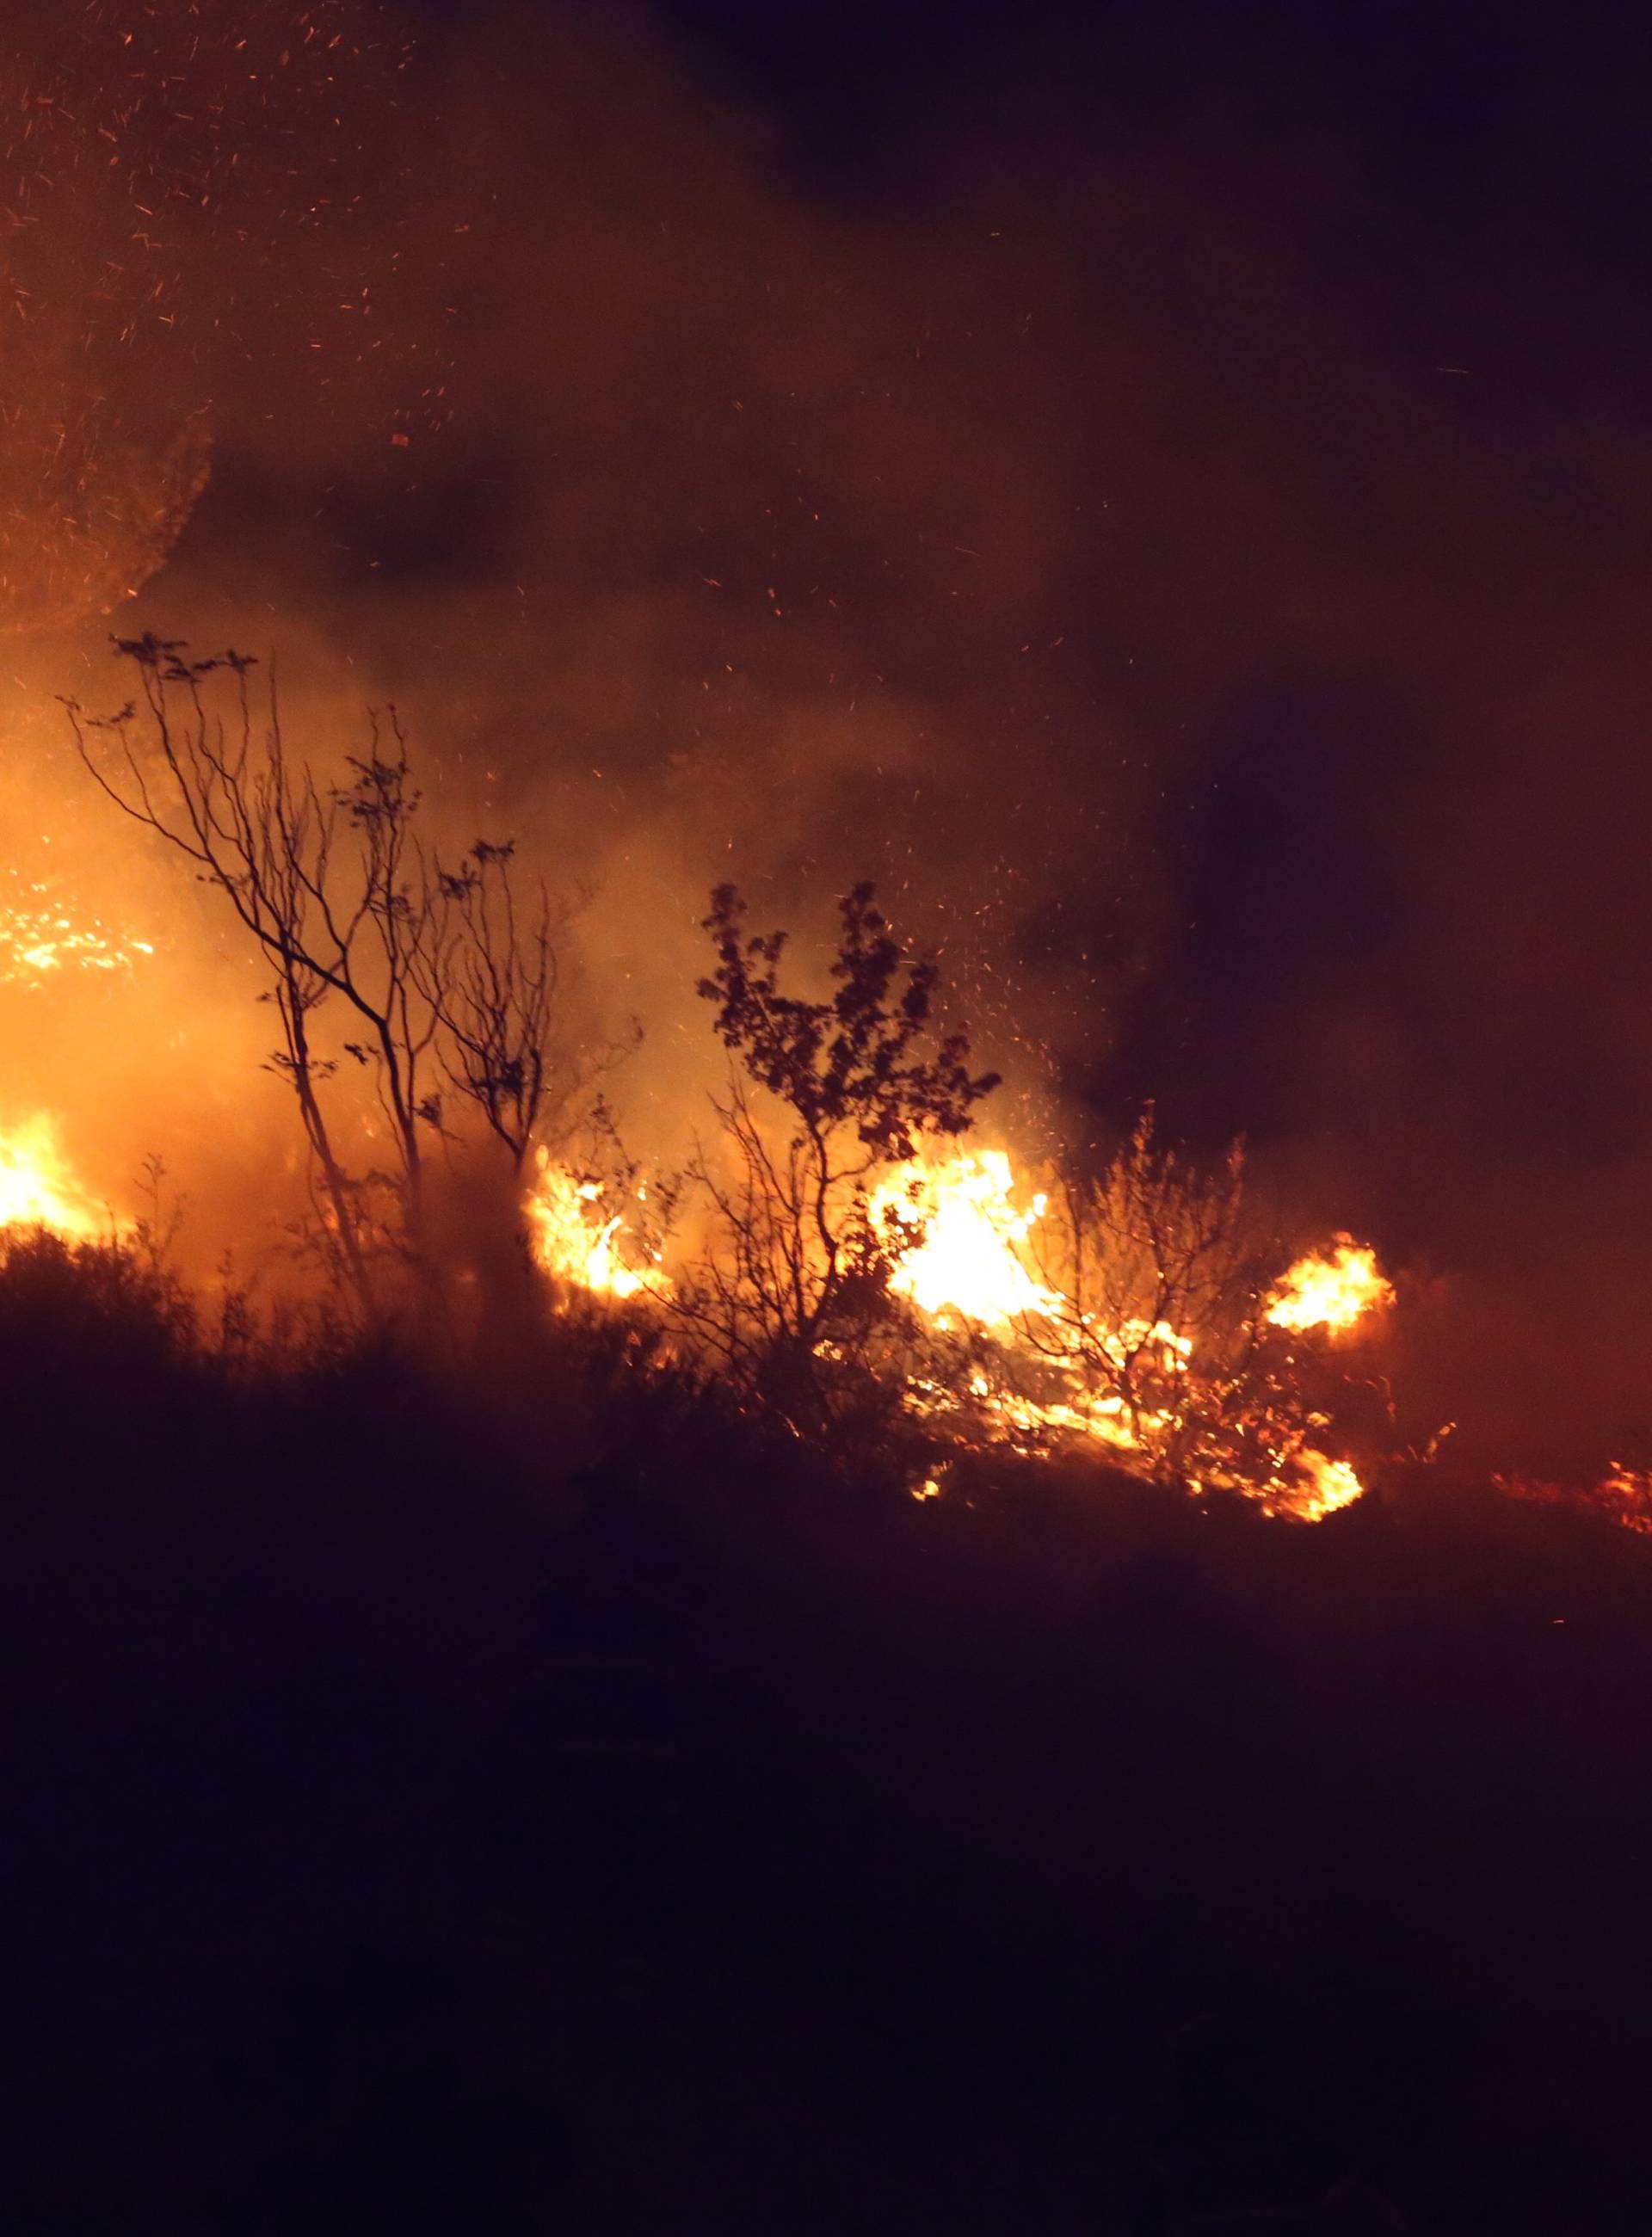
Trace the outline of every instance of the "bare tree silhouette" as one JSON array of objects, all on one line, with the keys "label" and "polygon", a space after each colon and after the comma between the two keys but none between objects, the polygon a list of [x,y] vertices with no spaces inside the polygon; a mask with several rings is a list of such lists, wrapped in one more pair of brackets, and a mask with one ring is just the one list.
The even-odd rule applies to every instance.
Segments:
[{"label": "bare tree silhouette", "polygon": [[[320,1244],[363,1314],[380,1305],[376,1264],[387,1241],[423,1280],[431,1277],[426,1222],[426,1165],[432,1141],[444,1128],[444,1086],[467,1100],[519,1168],[553,1079],[554,918],[542,883],[525,903],[519,899],[512,848],[480,841],[451,871],[424,844],[406,738],[395,712],[370,716],[367,750],[345,759],[340,781],[331,784],[287,750],[274,676],[256,706],[248,678],[256,663],[235,652],[191,661],[182,643],[149,636],[115,643],[138,676],[135,698],[107,719],[65,702],[83,762],[109,799],[180,851],[221,894],[268,963],[282,1038],[270,1064],[292,1086],[316,1178]],[[392,1152],[388,1171],[353,1171],[341,1151],[326,1091],[346,1056],[369,1075]],[[347,1012],[350,1030],[330,1053],[317,1047],[316,1015],[329,1002]],[[228,713],[208,679],[219,670],[234,680]]]}]

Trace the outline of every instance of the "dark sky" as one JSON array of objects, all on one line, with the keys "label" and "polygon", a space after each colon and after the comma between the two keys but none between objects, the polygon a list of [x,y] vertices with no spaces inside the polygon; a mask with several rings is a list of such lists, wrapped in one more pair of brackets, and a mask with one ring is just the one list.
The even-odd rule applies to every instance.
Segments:
[{"label": "dark sky", "polygon": [[1640,1421],[1652,1310],[1652,951],[1645,927],[1652,577],[1651,34],[1623,8],[849,5],[466,8],[419,0],[429,42],[414,121],[431,200],[397,234],[403,280],[438,243],[442,272],[403,292],[446,320],[453,413],[446,433],[387,459],[382,436],[225,426],[215,478],[170,578],[300,610],[393,684],[453,765],[482,763],[585,833],[604,879],[645,882],[665,939],[653,975],[602,921],[645,1008],[686,979],[695,893],[733,872],[787,915],[872,874],[948,951],[988,1039],[1018,1030],[1054,1061],[1080,1125],[1103,1135],[1144,1095],[1203,1145],[1242,1131],[1294,1210],[1365,1231],[1425,1285],[1417,1371],[1441,1409],[1616,1439]]}]

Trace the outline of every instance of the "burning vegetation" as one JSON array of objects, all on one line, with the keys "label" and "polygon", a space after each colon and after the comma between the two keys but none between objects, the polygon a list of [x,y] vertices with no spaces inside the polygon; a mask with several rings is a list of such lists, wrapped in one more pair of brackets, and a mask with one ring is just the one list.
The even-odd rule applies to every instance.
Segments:
[{"label": "burning vegetation", "polygon": [[[292,744],[272,678],[240,654],[196,660],[182,644],[147,637],[117,643],[135,688],[112,716],[67,707],[80,760],[106,801],[160,841],[206,892],[232,945],[257,967],[277,1033],[265,1067],[287,1092],[300,1204],[281,1201],[252,1250],[276,1311],[316,1311],[360,1336],[399,1327],[421,1347],[489,1346],[525,1313],[610,1321],[628,1373],[721,1392],[745,1415],[850,1472],[889,1478],[922,1501],[966,1492],[973,1473],[1083,1457],[1188,1496],[1239,1498],[1271,1515],[1312,1522],[1351,1505],[1399,1448],[1382,1351],[1397,1296],[1371,1246],[1344,1232],[1306,1248],[1278,1231],[1237,1151],[1215,1166],[1189,1160],[1144,1112],[1120,1140],[1022,1157],[998,1125],[999,1081],[950,1019],[937,963],[908,952],[865,884],[846,894],[823,976],[778,932],[755,932],[738,890],[718,887],[703,925],[710,967],[697,987],[725,1073],[672,1160],[631,1155],[605,1088],[635,1041],[597,1042],[577,1024],[566,951],[575,915],[504,836],[444,843],[395,712],[371,719],[357,753],[314,760]],[[13,904],[5,977],[30,990],[72,970],[102,978],[112,999],[154,943],[119,939],[60,888],[43,885]],[[74,1245],[135,1232],[78,1182],[43,1118],[4,1137],[0,1225],[52,1231]],[[1647,1528],[1644,1472],[1615,1464],[1587,1501],[1633,1529]],[[1571,1497],[1552,1485],[1509,1480],[1522,1497]]]},{"label": "burning vegetation", "polygon": [[[732,885],[712,894],[702,996],[727,1078],[649,1161],[631,1156],[595,1091],[626,1050],[576,1020],[566,967],[573,914],[507,837],[443,838],[393,710],[341,756],[295,749],[269,674],[235,652],[195,660],[182,642],[145,634],[116,641],[133,677],[129,703],[111,717],[69,709],[82,761],[102,794],[205,891],[221,942],[258,970],[291,1137],[262,1247],[278,1275],[357,1332],[412,1326],[423,1343],[470,1341],[547,1300],[646,1332],[636,1358],[715,1385],[790,1438],[882,1464],[928,1496],[947,1489],[961,1460],[1081,1453],[1191,1495],[1232,1494],[1277,1514],[1315,1520],[1355,1501],[1395,1440],[1376,1356],[1396,1296],[1369,1243],[1278,1235],[1239,1158],[1192,1164],[1145,1113],[1054,1154],[1021,1155],[991,1072],[948,1020],[937,966],[908,953],[864,884],[846,894],[824,987],[777,932],[754,932]],[[15,637],[57,630],[133,596],[164,561],[207,485],[225,365],[296,371],[397,455],[449,419],[441,339],[393,301],[408,227],[426,220],[397,137],[367,121],[396,115],[412,50],[389,15],[365,1],[179,13],[111,0],[36,52],[17,40],[0,59],[8,123],[0,141],[15,379],[0,417],[0,629]],[[0,984],[27,998],[80,980],[118,1000],[160,944],[124,933],[61,879],[15,873],[0,896]],[[109,1215],[63,1161],[50,1120],[27,1118],[4,1138],[0,1220],[83,1240],[107,1231]],[[1627,1521],[1645,1508],[1642,1473],[1614,1465],[1596,1500]],[[426,241],[416,286],[427,297],[445,260]]]},{"label": "burning vegetation", "polygon": [[[723,97],[654,11],[454,0],[86,0],[8,11],[0,34],[0,1353],[14,1847],[40,1861],[15,1910],[46,1983],[16,2026],[69,2121],[36,2120],[50,2183],[122,2194],[116,2214],[38,2207],[23,2228],[107,2227],[181,2174],[176,2220],[257,2228],[1594,2227],[1585,2186],[1639,2074],[1633,2064],[1648,1752],[1622,1712],[1652,1673],[1652,1442],[1613,1424],[1592,1485],[1561,1480],[1595,1402],[1554,1348],[1527,1379],[1553,1474],[1437,1467],[1428,1429],[1511,1354],[1480,1342],[1522,1264],[1494,1185],[1542,1170],[1543,1126],[1579,1134],[1579,1166],[1639,1165],[1583,968],[1622,958],[1635,868],[1522,775],[1634,696],[1602,659],[1634,604],[1632,348],[1588,349],[1594,399],[1545,427],[1548,287],[1501,287],[1490,172],[1457,230],[1344,294],[1376,235],[1365,142],[1303,133],[1359,190],[1346,208],[1247,121],[1206,149],[1232,41],[1166,70],[1187,105],[1188,174],[1147,104],[1103,172],[1074,159],[1098,133],[1081,71],[1055,103],[983,32],[989,98],[928,49],[779,10]],[[765,111],[774,59],[818,36],[851,66],[892,128],[886,149],[836,86],[796,135]],[[1575,1354],[1633,1356],[1633,1300],[1602,1316],[1609,1270],[1531,1290]],[[1301,41],[1274,39],[1262,119],[1276,121]],[[1479,542],[1561,551],[1548,589]],[[1438,2181],[1428,2141],[1465,2107],[1461,2164]],[[915,140],[895,47],[917,56],[926,123]],[[1550,2155],[1553,2102],[1570,2087],[1576,2162]],[[1475,1119],[1471,1073],[1507,1101],[1510,1133]],[[1447,124],[1496,130],[1450,71]],[[1536,1042],[1567,1092],[1527,1095]]]},{"label": "burning vegetation", "polygon": [[[561,951],[571,914],[497,837],[449,852],[433,835],[407,739],[393,712],[373,721],[360,751],[329,768],[294,750],[273,683],[239,654],[195,660],[182,645],[147,637],[118,644],[135,688],[113,716],[68,708],[82,762],[105,798],[180,858],[253,962],[278,1031],[267,1067],[288,1092],[306,1195],[285,1245],[329,1312],[363,1332],[400,1323],[426,1346],[493,1341],[506,1315],[578,1305],[631,1329],[633,1370],[715,1386],[785,1435],[934,1497],[964,1462],[1083,1454],[1193,1495],[1237,1495],[1275,1514],[1314,1521],[1356,1500],[1385,1435],[1367,1349],[1394,1297],[1371,1249],[1346,1236],[1293,1257],[1248,1194],[1242,1157],[1207,1171],[1160,1141],[1151,1111],[1110,1154],[1089,1147],[1027,1166],[993,1133],[997,1073],[976,1066],[968,1033],[948,1021],[938,963],[908,952],[864,884],[847,894],[822,989],[780,932],[754,932],[738,890],[720,886],[704,922],[710,967],[698,986],[727,1072],[674,1171],[631,1158],[597,1081],[625,1050],[572,1048]],[[85,1238],[99,1222],[38,1125],[10,1138],[6,1218]]]}]

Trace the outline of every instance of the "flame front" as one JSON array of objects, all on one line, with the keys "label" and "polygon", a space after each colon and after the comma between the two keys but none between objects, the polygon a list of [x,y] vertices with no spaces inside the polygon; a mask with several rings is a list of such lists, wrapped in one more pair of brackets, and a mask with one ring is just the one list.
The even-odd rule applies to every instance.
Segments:
[{"label": "flame front", "polygon": [[1345,1235],[1337,1237],[1330,1253],[1310,1253],[1296,1262],[1284,1276],[1266,1309],[1266,1319],[1273,1326],[1297,1331],[1322,1329],[1338,1333],[1349,1330],[1367,1314],[1393,1303],[1393,1290],[1378,1266],[1374,1251]]},{"label": "flame front", "polygon": [[660,1270],[658,1245],[651,1249],[631,1228],[624,1211],[609,1213],[605,1206],[606,1184],[598,1179],[578,1177],[541,1151],[539,1179],[525,1206],[536,1260],[548,1275],[594,1294],[624,1302],[640,1296],[664,1297],[670,1290],[669,1278]]},{"label": "flame front", "polygon": [[43,1226],[75,1241],[89,1239],[109,1227],[107,1217],[87,1194],[59,1151],[51,1119],[40,1115],[0,1135],[0,1227]]},{"label": "flame front", "polygon": [[1023,1314],[1053,1314],[1060,1302],[1027,1268],[1019,1252],[1047,1207],[1046,1196],[1034,1194],[1025,1211],[1015,1209],[1011,1161],[1001,1151],[960,1155],[941,1166],[915,1162],[902,1166],[876,1191],[869,1202],[871,1216],[895,1263],[889,1286],[943,1326],[954,1312],[988,1327],[1002,1327]]},{"label": "flame front", "polygon": [[[1044,1263],[1039,1231],[1049,1209],[1048,1195],[1020,1188],[1008,1155],[994,1149],[902,1165],[870,1197],[872,1228],[893,1264],[889,1286],[943,1336],[967,1330],[984,1339],[961,1388],[925,1372],[911,1378],[907,1402],[915,1413],[939,1419],[972,1407],[992,1438],[1028,1453],[1070,1439],[1100,1443],[1140,1465],[1180,1448],[1198,1401],[1201,1374],[1219,1385],[1224,1370],[1200,1352],[1208,1331],[1067,1295]],[[1238,1489],[1274,1512],[1316,1521],[1357,1501],[1365,1488],[1355,1467],[1307,1442],[1327,1425],[1319,1415],[1282,1419],[1276,1406],[1259,1402],[1251,1419],[1241,1407],[1226,1425],[1248,1455],[1243,1468],[1215,1461],[1187,1473],[1190,1484]],[[1261,1328],[1342,1334],[1393,1298],[1371,1249],[1341,1235],[1326,1251],[1300,1258],[1262,1302]]]}]

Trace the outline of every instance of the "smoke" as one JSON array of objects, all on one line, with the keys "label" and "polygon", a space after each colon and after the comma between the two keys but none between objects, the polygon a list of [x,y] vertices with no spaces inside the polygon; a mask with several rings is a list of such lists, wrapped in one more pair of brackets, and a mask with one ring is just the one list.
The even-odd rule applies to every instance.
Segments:
[{"label": "smoke", "polygon": [[[598,1035],[641,1018],[644,1047],[613,1086],[638,1147],[671,1153],[717,1068],[693,993],[707,888],[733,876],[763,921],[826,934],[836,894],[869,875],[905,931],[939,947],[981,1054],[1011,1076],[1005,1124],[1107,1138],[1140,1097],[1206,1148],[1240,1131],[1291,1214],[1366,1231],[1414,1277],[1420,1404],[1497,1439],[1581,1443],[1634,1422],[1652,1293],[1642,1248],[1651,1094],[1637,894],[1649,796],[1637,724],[1648,468],[1633,407],[1647,353],[1643,322],[1612,295],[1552,310],[1576,253],[1523,109],[1478,119],[1484,162],[1402,184],[1388,143],[1322,109],[1286,125],[1280,88],[1110,87],[1106,47],[963,55],[824,146],[823,97],[804,148],[722,61],[644,13],[498,13],[410,43],[393,10],[189,10],[188,38],[142,7],[13,31],[17,82],[53,92],[12,146],[42,132],[76,157],[22,212],[57,280],[46,333],[11,360],[10,821],[70,859],[79,905],[157,934],[150,966],[19,994],[1,987],[16,1092],[56,1106],[112,1192],[144,1148],[163,1146],[226,1226],[284,1138],[248,977],[203,897],[83,796],[46,711],[50,690],[118,696],[99,638],[117,576],[121,626],[281,656],[293,738],[322,756],[354,748],[366,703],[395,699],[429,768],[432,814],[457,838],[510,834],[561,889],[582,888],[579,1016]],[[99,294],[140,181],[176,183],[165,255]],[[89,558],[90,490],[135,475],[141,491]],[[152,43],[129,98],[106,66],[130,29]],[[116,109],[122,140],[110,181],[90,155]],[[60,420],[73,469],[42,466]],[[132,324],[155,276],[162,323]],[[37,597],[19,554],[49,554]]]}]

